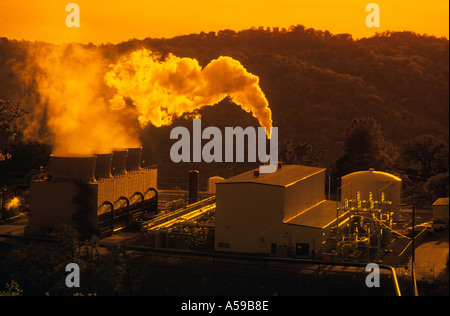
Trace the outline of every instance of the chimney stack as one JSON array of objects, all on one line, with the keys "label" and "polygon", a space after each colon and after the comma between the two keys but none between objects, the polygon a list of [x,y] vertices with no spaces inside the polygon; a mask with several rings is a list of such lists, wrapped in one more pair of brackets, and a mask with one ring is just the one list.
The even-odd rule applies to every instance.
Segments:
[{"label": "chimney stack", "polygon": [[198,188],[199,172],[196,170],[191,170],[189,173],[189,199],[188,204],[191,204],[197,202],[198,198]]}]

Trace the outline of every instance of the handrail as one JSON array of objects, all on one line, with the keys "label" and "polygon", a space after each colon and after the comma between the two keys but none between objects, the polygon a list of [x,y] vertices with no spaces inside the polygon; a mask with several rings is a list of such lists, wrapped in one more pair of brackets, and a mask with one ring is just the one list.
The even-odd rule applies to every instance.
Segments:
[{"label": "handrail", "polygon": [[[229,254],[214,252],[203,252],[182,250],[146,247],[141,246],[121,245],[124,249],[168,254],[186,256],[208,257],[213,259],[218,258],[252,261],[267,262],[289,263],[300,264],[305,264],[329,266],[341,266],[362,268],[366,268],[367,263],[356,263],[332,261],[312,260],[304,259],[282,258],[255,256],[243,255]],[[401,296],[401,292],[394,267],[384,264],[378,264],[379,268],[390,272],[396,296]],[[108,243],[99,243],[100,246],[108,246]]]}]

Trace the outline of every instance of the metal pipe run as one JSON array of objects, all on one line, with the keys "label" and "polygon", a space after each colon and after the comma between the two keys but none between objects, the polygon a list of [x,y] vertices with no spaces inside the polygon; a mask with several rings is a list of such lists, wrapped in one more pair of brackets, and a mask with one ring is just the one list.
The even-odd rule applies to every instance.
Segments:
[{"label": "metal pipe run", "polygon": [[138,191],[134,193],[131,197],[132,198],[137,195],[139,195],[141,198],[141,211],[143,215],[144,213],[144,201],[145,199],[144,194]]},{"label": "metal pipe run", "polygon": [[108,201],[104,201],[101,206],[106,205],[110,206],[111,218],[111,224],[110,222],[111,228],[111,233],[115,232],[114,231],[114,204],[112,202]]},{"label": "metal pipe run", "polygon": [[122,196],[117,200],[125,200],[127,204],[126,209],[127,207],[127,225],[129,225],[130,219],[130,201],[127,197],[123,196]]},{"label": "metal pipe run", "polygon": [[148,189],[145,193],[146,194],[151,191],[153,191],[155,194],[156,205],[155,208],[155,214],[158,214],[158,190],[155,188],[152,187]]}]

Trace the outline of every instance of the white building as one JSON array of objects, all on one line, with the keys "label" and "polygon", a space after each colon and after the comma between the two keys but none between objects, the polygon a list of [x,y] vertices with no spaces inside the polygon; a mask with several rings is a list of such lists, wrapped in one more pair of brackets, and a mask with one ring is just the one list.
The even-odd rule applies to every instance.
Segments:
[{"label": "white building", "polygon": [[[325,169],[319,168],[295,165],[285,165],[273,173],[261,174],[256,170],[241,174],[216,184],[215,251],[221,251],[278,255],[291,255],[303,257],[308,257],[314,254],[329,251],[326,240],[329,235],[331,226],[336,223],[336,211],[337,201],[325,201]],[[345,214],[340,214],[342,221]]]},{"label": "white building", "polygon": [[443,228],[448,227],[449,221],[449,198],[447,197],[445,198],[440,198],[436,200],[433,204],[433,227],[437,229],[439,228]]}]

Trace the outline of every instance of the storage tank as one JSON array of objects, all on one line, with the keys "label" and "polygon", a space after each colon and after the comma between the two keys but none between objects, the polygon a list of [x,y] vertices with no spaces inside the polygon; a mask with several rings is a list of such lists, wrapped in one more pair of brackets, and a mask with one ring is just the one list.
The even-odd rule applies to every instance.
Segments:
[{"label": "storage tank", "polygon": [[216,183],[218,183],[224,181],[225,179],[221,177],[217,176],[213,176],[208,179],[208,186],[207,190],[209,194],[210,193],[215,194],[216,192]]},{"label": "storage tank", "polygon": [[94,155],[76,155],[60,156],[50,155],[50,168],[52,175],[52,180],[60,181],[64,181],[79,180],[87,182],[94,181],[95,177],[94,175],[97,157]]},{"label": "storage tank", "polygon": [[117,150],[113,150],[111,170],[112,175],[118,175],[126,173],[126,168],[128,152],[128,149],[115,149]]},{"label": "storage tank", "polygon": [[105,154],[96,154],[97,157],[95,171],[95,178],[98,179],[108,178],[111,177],[111,173],[112,159],[113,154],[112,153],[109,153]]},{"label": "storage tank", "polygon": [[129,171],[139,170],[140,169],[141,155],[142,151],[142,147],[137,147],[135,148],[128,148],[128,153],[126,165],[126,170]]},{"label": "storage tank", "polygon": [[356,199],[358,190],[360,193],[360,199],[368,202],[370,193],[372,193],[372,199],[375,201],[381,201],[382,197],[381,197],[384,192],[385,201],[392,201],[391,210],[393,213],[393,217],[394,221],[397,221],[399,216],[399,205],[401,201],[401,196],[402,180],[397,176],[384,172],[376,171],[372,168],[367,171],[360,171],[352,173],[342,177],[341,201],[345,201],[345,199],[352,200]]}]

